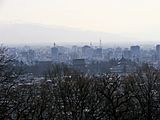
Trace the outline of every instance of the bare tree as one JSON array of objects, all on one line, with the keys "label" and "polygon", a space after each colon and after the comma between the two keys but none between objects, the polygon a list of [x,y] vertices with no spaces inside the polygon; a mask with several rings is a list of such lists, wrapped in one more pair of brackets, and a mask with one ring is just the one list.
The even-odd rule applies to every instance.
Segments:
[{"label": "bare tree", "polygon": [[15,95],[15,80],[17,79],[18,75],[19,74],[15,71],[13,65],[14,67],[14,62],[12,61],[15,61],[11,58],[10,57],[7,53],[7,49],[5,47],[1,46],[0,49],[0,119],[3,119],[10,116],[8,115],[13,111],[13,107],[15,100],[14,100],[16,96]]},{"label": "bare tree", "polygon": [[106,75],[108,76],[101,77],[99,81],[99,91],[104,100],[104,107],[103,111],[107,114],[106,119],[113,120],[123,120],[128,119],[129,108],[128,103],[130,102],[131,98],[128,91],[125,89],[125,85],[126,85],[124,80],[126,79],[121,79],[121,77],[117,75]]},{"label": "bare tree", "polygon": [[153,68],[146,65],[145,67],[133,75],[129,76],[128,78],[129,82],[128,86],[131,93],[134,97],[133,101],[134,103],[134,109],[131,111],[135,114],[133,115],[138,115],[139,120],[140,119],[149,120],[159,120],[160,116],[160,98],[159,100],[160,95],[159,92],[160,94],[160,72],[157,70],[156,70]]}]

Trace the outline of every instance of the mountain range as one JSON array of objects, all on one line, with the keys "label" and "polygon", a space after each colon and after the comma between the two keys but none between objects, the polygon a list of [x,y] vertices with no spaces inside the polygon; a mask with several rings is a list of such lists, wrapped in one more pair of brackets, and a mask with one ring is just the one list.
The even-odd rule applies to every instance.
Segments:
[{"label": "mountain range", "polygon": [[88,44],[88,45],[92,42],[93,45],[98,46],[99,44],[100,38],[102,42],[102,45],[107,46],[123,46],[130,45],[134,43],[132,38],[128,38],[121,36],[117,34],[107,33],[105,32],[89,31],[79,29],[66,27],[57,26],[53,26],[34,24],[0,24],[0,43],[7,44],[32,44],[45,45],[43,44],[49,45],[53,44],[55,42],[60,45],[73,45],[73,44],[77,45],[81,45]]}]

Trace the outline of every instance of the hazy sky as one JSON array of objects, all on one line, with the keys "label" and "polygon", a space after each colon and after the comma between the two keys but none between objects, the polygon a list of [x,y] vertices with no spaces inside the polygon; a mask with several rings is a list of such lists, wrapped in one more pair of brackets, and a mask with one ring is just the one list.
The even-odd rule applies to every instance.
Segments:
[{"label": "hazy sky", "polygon": [[0,22],[19,23],[37,23],[51,25],[64,26],[78,28],[85,30],[89,30],[102,31],[112,33],[116,33],[128,36],[144,39],[149,39],[160,40],[160,0],[0,0]]}]

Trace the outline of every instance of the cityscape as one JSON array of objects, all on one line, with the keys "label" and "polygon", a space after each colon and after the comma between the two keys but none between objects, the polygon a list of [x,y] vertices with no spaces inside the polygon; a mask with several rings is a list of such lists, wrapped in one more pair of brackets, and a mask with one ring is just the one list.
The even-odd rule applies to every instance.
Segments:
[{"label": "cityscape", "polygon": [[[95,62],[100,63],[107,62],[113,60],[118,61],[125,60],[123,61],[128,61],[128,65],[132,62],[137,64],[138,66],[142,66],[142,64],[146,63],[151,66],[152,66],[157,69],[159,69],[160,67],[160,44],[158,44],[149,49],[143,49],[140,45],[130,46],[127,48],[115,47],[117,48],[107,48],[103,47],[103,45],[100,40],[98,46],[93,46],[91,42],[89,45],[79,46],[74,45],[70,47],[61,46],[55,44],[54,42],[52,46],[36,47],[27,46],[21,47],[9,47],[8,50],[8,54],[14,58],[19,62],[20,62],[29,66],[33,66],[37,64],[65,64],[73,67],[80,70],[86,70],[85,72],[86,72],[88,67],[90,64]],[[118,66],[118,63],[116,67],[116,65],[111,68],[110,67],[110,72],[114,72],[119,73],[122,66]],[[125,71],[128,72],[133,70],[128,70],[130,71]],[[128,68],[132,68],[130,67],[128,66]],[[108,71],[103,71],[106,72]]]},{"label": "cityscape", "polygon": [[132,1],[128,0],[26,0],[0,0],[0,120],[160,120],[160,13],[160,0],[136,0]]}]

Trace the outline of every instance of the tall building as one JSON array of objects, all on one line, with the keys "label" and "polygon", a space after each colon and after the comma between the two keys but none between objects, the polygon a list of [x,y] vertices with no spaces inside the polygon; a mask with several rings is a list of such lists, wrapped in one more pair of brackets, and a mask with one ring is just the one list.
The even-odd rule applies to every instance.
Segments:
[{"label": "tall building", "polygon": [[87,46],[82,47],[82,58],[85,59],[92,59],[93,57],[93,51],[94,51],[92,47],[85,45]]},{"label": "tall building", "polygon": [[156,59],[159,60],[160,60],[160,44],[156,45]]},{"label": "tall building", "polygon": [[54,42],[54,46],[55,47],[51,48],[51,53],[52,61],[54,62],[58,62],[58,49],[55,44]]},{"label": "tall building", "polygon": [[102,58],[102,48],[99,48],[95,49],[95,50],[94,54],[95,58],[99,58],[97,59]]},{"label": "tall building", "polygon": [[74,45],[74,47],[73,45],[70,53],[70,56],[71,60],[80,58],[80,57],[82,53],[80,49],[79,51],[79,47]]},{"label": "tall building", "polygon": [[130,50],[127,49],[129,48],[125,48],[123,52],[123,57],[126,59],[130,59],[131,58],[131,54]]},{"label": "tall building", "polygon": [[94,57],[97,59],[102,59],[102,55],[103,57],[102,52],[102,42],[100,38],[99,47],[94,50]]},{"label": "tall building", "polygon": [[121,59],[122,55],[122,48],[118,47],[115,49],[114,55],[116,59]]},{"label": "tall building", "polygon": [[136,62],[139,62],[140,58],[140,46],[136,45],[137,46],[132,46],[130,47],[131,55],[131,59]]}]

